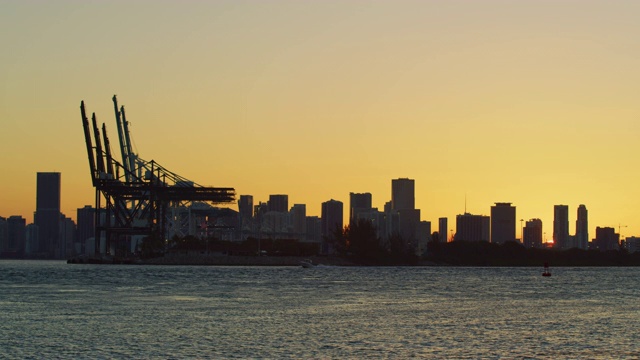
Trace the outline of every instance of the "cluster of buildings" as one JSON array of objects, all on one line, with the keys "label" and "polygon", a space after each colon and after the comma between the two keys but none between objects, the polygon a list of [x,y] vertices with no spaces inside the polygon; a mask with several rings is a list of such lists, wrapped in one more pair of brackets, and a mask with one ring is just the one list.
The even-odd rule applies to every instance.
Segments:
[{"label": "cluster of buildings", "polygon": [[632,252],[640,250],[640,238],[628,237],[621,243],[619,234],[611,227],[596,227],[596,237],[589,241],[588,226],[588,211],[585,205],[578,205],[574,236],[570,235],[569,216],[569,207],[565,205],[554,205],[553,236],[553,242],[547,242],[541,219],[536,218],[526,221],[523,227],[524,219],[520,219],[522,239],[517,239],[516,234],[516,208],[509,203],[496,203],[491,208],[491,216],[465,214],[456,216],[456,233],[453,240],[478,241],[484,241],[501,244],[510,241],[519,241],[526,247],[540,248],[547,247],[563,250],[574,248],[583,249],[594,249],[603,251],[610,250],[618,250],[622,245]]},{"label": "cluster of buildings", "polygon": [[348,220],[350,224],[362,219],[369,221],[375,226],[379,239],[386,239],[397,233],[418,252],[426,251],[426,245],[431,235],[431,222],[420,220],[420,209],[415,209],[415,180],[406,178],[392,180],[391,198],[381,210],[372,206],[372,193],[350,193],[349,208],[345,210],[344,203],[331,199],[321,204],[321,216],[306,216],[306,204],[294,204],[289,208],[287,195],[270,195],[268,201],[255,204],[252,195],[240,195],[238,203],[242,239],[271,237],[276,238],[295,238],[302,242],[313,242],[318,243],[323,253],[331,253],[333,249],[327,240],[335,234],[336,229],[343,229],[344,212],[348,210]]},{"label": "cluster of buildings", "polygon": [[[254,238],[296,239],[301,242],[315,243],[323,254],[333,252],[330,239],[337,229],[343,229],[345,210],[350,224],[363,219],[372,223],[376,228],[378,238],[384,241],[397,234],[419,255],[425,253],[427,244],[432,238],[431,222],[422,220],[420,209],[415,209],[415,179],[400,178],[391,180],[391,200],[386,202],[383,209],[372,207],[372,193],[350,193],[348,208],[340,201],[331,199],[321,203],[321,216],[307,216],[305,203],[289,205],[288,194],[271,194],[268,201],[255,203],[252,195],[239,195],[237,212],[227,208],[216,208],[204,203],[193,203],[186,207],[173,209],[168,222],[170,227],[169,236],[182,236],[215,237],[222,240],[239,241]],[[31,225],[21,216],[0,217],[0,258],[30,258],[63,259],[82,254],[106,253],[105,240],[95,242],[95,216],[106,216],[103,211],[96,213],[96,209],[90,206],[77,209],[77,223],[60,212],[61,174],[53,172],[37,173],[36,211]],[[438,241],[485,241],[500,244],[517,240],[527,247],[543,247],[612,250],[620,248],[620,235],[612,227],[597,227],[595,237],[589,242],[588,225],[588,212],[585,205],[578,206],[574,235],[569,234],[569,209],[567,205],[554,205],[553,243],[547,243],[541,219],[520,220],[521,239],[517,238],[517,226],[516,207],[510,203],[500,202],[491,207],[489,216],[466,213],[456,216],[455,232],[449,228],[447,217],[438,218]],[[640,250],[640,238],[628,237],[623,244],[631,252]],[[139,239],[128,242],[129,252],[135,252]]]},{"label": "cluster of buildings", "polygon": [[[597,227],[595,237],[589,242],[588,223],[588,211],[585,205],[578,206],[574,234],[570,236],[569,215],[569,207],[565,205],[554,205],[553,242],[547,242],[541,219],[520,220],[521,238],[517,238],[517,226],[516,207],[506,202],[499,202],[490,208],[490,216],[466,213],[456,216],[455,232],[448,227],[448,218],[444,217],[438,218],[438,241],[484,241],[499,244],[511,241],[521,242],[525,247],[540,248],[552,247],[561,250],[574,248],[605,250],[618,250],[622,244],[631,252],[640,250],[640,238],[628,237],[621,243],[619,234],[612,227]],[[261,202],[254,206],[252,195],[241,195],[238,203],[239,207],[242,238],[283,237],[295,238],[301,241],[320,242],[331,236],[336,227],[343,227],[343,202],[332,200],[322,203],[322,213],[320,218],[313,216],[306,216],[306,206],[302,204],[295,204],[289,209],[287,195],[271,195],[268,202]],[[428,241],[432,240],[432,227],[430,222],[421,220],[420,209],[415,209],[415,180],[406,178],[392,179],[391,199],[381,210],[372,206],[372,193],[350,193],[348,217],[350,223],[364,218],[375,225],[380,239],[384,240],[395,234],[399,234],[404,240],[413,246],[417,254],[424,252]],[[332,251],[323,242],[323,251]]]},{"label": "cluster of buildings", "polygon": [[0,256],[7,258],[22,258],[63,259],[77,250],[73,248],[76,241],[76,224],[72,219],[61,213],[60,204],[61,173],[37,173],[37,185],[36,208],[34,215],[34,222],[26,225],[26,220],[21,216],[17,215],[6,218],[0,217]]}]

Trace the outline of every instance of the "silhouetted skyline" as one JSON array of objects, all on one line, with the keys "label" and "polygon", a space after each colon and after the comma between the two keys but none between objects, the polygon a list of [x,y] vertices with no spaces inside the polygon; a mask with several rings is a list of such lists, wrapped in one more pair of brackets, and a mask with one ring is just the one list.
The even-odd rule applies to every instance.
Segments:
[{"label": "silhouetted skyline", "polygon": [[[336,229],[363,219],[372,223],[380,239],[389,239],[397,234],[414,245],[416,254],[424,253],[433,231],[448,231],[448,217],[439,217],[437,222],[421,218],[421,209],[414,208],[415,180],[407,178],[390,179],[391,196],[382,210],[372,206],[373,193],[350,193],[349,203],[331,199],[322,203],[321,217],[307,215],[307,204],[289,204],[287,194],[270,194],[268,201],[254,205],[252,194],[242,194],[238,196],[238,206],[237,219],[217,224],[221,220],[205,215],[188,219],[189,224],[196,221],[203,230],[211,226],[227,228],[232,232],[215,233],[203,232],[194,235],[199,237],[213,236],[228,240],[242,241],[252,237],[293,238],[305,243],[309,242],[322,243],[321,254],[336,251],[326,243],[326,239],[331,237]],[[439,241],[484,241],[496,244],[517,241],[528,247],[541,247],[546,245],[559,249],[581,248],[616,249],[621,239],[620,229],[609,226],[593,225],[593,231],[589,231],[588,209],[584,204],[578,205],[575,232],[569,229],[569,205],[553,205],[554,219],[552,226],[546,225],[538,218],[527,219],[526,227],[522,224],[525,220],[520,218],[520,229],[517,225],[517,206],[511,203],[497,202],[490,207],[490,216],[465,212],[457,215],[452,221],[451,234],[439,234]],[[28,255],[53,258],[64,258],[96,248],[84,240],[94,236],[87,219],[93,224],[93,215],[86,216],[87,211],[96,211],[89,205],[77,209],[77,215],[85,218],[82,223],[75,224],[60,211],[60,201],[61,173],[38,173],[37,207],[34,224],[27,224],[23,216],[1,217],[0,230],[5,231],[11,228],[11,220],[25,223],[20,229],[27,239],[21,249],[8,251],[15,241],[14,236],[5,239],[5,233],[0,239],[0,252],[13,255],[24,253]],[[169,238],[191,234],[192,230],[185,228],[187,232],[174,231],[165,235]],[[195,211],[202,211],[203,207],[196,204]],[[84,235],[76,237],[76,230]],[[138,240],[134,240],[131,246],[135,247]],[[552,237],[546,236],[548,228]]]}]

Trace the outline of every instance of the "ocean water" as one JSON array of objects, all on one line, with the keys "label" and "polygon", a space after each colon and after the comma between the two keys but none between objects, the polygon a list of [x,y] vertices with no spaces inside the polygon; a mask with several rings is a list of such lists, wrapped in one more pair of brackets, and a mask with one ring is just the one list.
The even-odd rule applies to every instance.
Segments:
[{"label": "ocean water", "polygon": [[638,359],[640,353],[640,268],[552,268],[553,277],[541,277],[542,268],[376,267],[250,267],[71,265],[61,262],[33,261],[0,261],[0,359],[117,359],[124,358],[147,359],[247,359],[357,359],[368,358],[401,359],[414,358],[445,359]]}]

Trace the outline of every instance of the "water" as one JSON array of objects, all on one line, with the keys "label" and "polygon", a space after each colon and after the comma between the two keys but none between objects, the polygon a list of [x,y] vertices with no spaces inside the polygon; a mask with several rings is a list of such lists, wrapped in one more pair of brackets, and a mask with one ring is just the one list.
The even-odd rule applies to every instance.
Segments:
[{"label": "water", "polygon": [[62,262],[0,261],[0,359],[43,358],[92,358],[180,359],[185,358],[312,358],[333,359],[356,358],[446,358],[603,359],[640,357],[637,335],[640,329],[640,268],[554,268],[552,278],[541,277],[542,268],[362,267],[325,267],[310,269],[294,267],[237,267],[68,265]]}]

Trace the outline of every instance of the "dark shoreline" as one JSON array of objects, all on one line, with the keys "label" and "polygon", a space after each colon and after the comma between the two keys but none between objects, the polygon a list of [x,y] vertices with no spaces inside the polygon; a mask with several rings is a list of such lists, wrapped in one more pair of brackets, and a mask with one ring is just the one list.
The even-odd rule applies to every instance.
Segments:
[{"label": "dark shoreline", "polygon": [[574,249],[562,250],[526,248],[516,243],[508,243],[500,245],[483,242],[454,242],[445,244],[429,243],[429,253],[421,258],[411,254],[400,256],[382,253],[346,254],[326,256],[316,255],[270,255],[260,256],[244,253],[237,253],[194,251],[172,251],[153,257],[131,257],[127,258],[109,257],[76,257],[68,260],[67,263],[88,264],[190,265],[239,266],[300,266],[303,261],[310,261],[314,264],[338,266],[440,266],[463,267],[542,267],[546,262],[552,267],[627,267],[640,266],[640,251],[631,254],[624,250],[610,250],[606,251]]},{"label": "dark shoreline", "polygon": [[301,261],[311,260],[312,264],[317,264],[337,266],[353,266],[355,264],[347,259],[336,257],[310,256],[312,257],[290,256],[226,256],[204,255],[171,255],[167,256],[140,260],[139,264],[150,265],[203,265],[226,266],[300,266]]},{"label": "dark shoreline", "polygon": [[[174,266],[301,266],[301,262],[310,260],[314,265],[339,266],[406,266],[429,267],[542,267],[543,263],[524,261],[497,261],[493,262],[481,261],[457,261],[447,262],[428,260],[422,260],[410,263],[388,263],[355,261],[351,259],[341,257],[313,256],[308,257],[296,256],[236,256],[189,254],[172,254],[160,257],[141,259],[95,258],[86,259],[74,258],[66,261],[71,264],[116,264],[139,265]],[[636,263],[601,261],[591,262],[551,261],[549,266],[556,267],[631,267],[640,266]]]},{"label": "dark shoreline", "polygon": [[132,259],[128,258],[124,259],[108,257],[100,258],[72,258],[66,261],[70,264],[117,264],[169,266],[178,265],[228,266],[300,266],[302,261],[310,261],[314,264],[319,265],[342,266],[352,266],[359,265],[348,259],[338,257],[316,256],[248,256],[236,255],[232,256],[220,255],[188,254],[169,254],[164,256],[144,259]]}]

